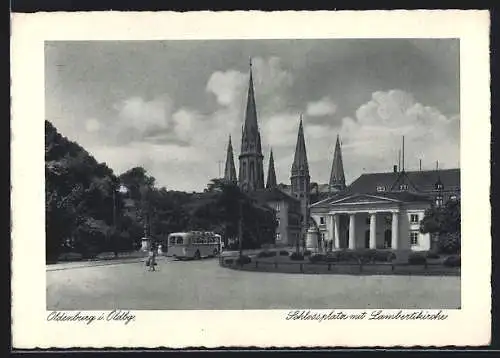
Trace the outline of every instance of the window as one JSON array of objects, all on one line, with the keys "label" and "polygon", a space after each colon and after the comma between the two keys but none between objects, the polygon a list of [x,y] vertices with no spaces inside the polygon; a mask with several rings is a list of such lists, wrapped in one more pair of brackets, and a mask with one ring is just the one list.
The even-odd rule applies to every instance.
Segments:
[{"label": "window", "polygon": [[408,185],[406,184],[400,184],[399,189],[400,190],[408,190]]},{"label": "window", "polygon": [[385,186],[377,186],[376,191],[379,192],[385,192],[386,190]]},{"label": "window", "polygon": [[320,225],[324,225],[325,223],[325,218],[324,217],[320,217]]},{"label": "window", "polygon": [[176,237],[174,236],[172,237],[170,237],[169,242],[172,246],[173,245],[176,243]]},{"label": "window", "polygon": [[277,202],[276,205],[276,211],[279,212],[280,210],[280,202]]},{"label": "window", "polygon": [[418,235],[419,235],[418,231],[411,231],[410,234],[410,244],[413,246],[418,245]]},{"label": "window", "polygon": [[325,241],[325,234],[323,231],[321,234],[321,240],[324,241]]},{"label": "window", "polygon": [[176,240],[176,244],[183,244],[183,237],[181,236],[177,236]]},{"label": "window", "polygon": [[417,224],[419,222],[419,218],[418,214],[411,214],[410,217],[410,222],[413,224]]},{"label": "window", "polygon": [[455,201],[457,200],[457,196],[455,195],[451,195],[450,198],[450,200]]},{"label": "window", "polygon": [[276,233],[276,241],[281,241],[281,234],[280,233]]},{"label": "window", "polygon": [[280,226],[280,219],[278,218],[276,219],[278,227]]}]

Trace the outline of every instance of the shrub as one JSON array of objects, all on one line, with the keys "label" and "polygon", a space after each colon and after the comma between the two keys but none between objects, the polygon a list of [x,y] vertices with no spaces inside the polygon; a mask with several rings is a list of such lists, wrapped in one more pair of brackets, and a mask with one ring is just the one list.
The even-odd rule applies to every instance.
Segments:
[{"label": "shrub", "polygon": [[340,262],[351,262],[355,261],[357,262],[359,258],[359,254],[353,251],[345,250],[339,250],[341,251],[336,251],[331,254],[333,258],[332,260]]},{"label": "shrub", "polygon": [[411,253],[408,258],[408,263],[411,264],[418,265],[425,264],[427,260],[425,254],[419,253]]},{"label": "shrub", "polygon": [[299,261],[304,260],[304,256],[301,254],[300,253],[298,254],[295,252],[294,252],[290,255],[290,259],[292,260]]},{"label": "shrub", "polygon": [[280,250],[279,253],[280,256],[289,256],[289,252],[285,250]]},{"label": "shrub", "polygon": [[306,256],[310,256],[312,253],[312,251],[310,250],[305,250],[303,255]]},{"label": "shrub", "polygon": [[446,258],[443,263],[445,265],[443,266],[452,267],[460,267],[461,265],[461,257],[457,255],[453,255]]},{"label": "shrub", "polygon": [[434,252],[428,252],[426,256],[429,259],[436,259],[440,258],[440,255],[438,253]]},{"label": "shrub", "polygon": [[235,261],[236,264],[239,265],[243,265],[251,263],[251,258],[249,256],[243,255],[242,256],[237,258]]},{"label": "shrub", "polygon": [[392,261],[395,257],[395,254],[391,251],[386,250],[382,250],[368,249],[370,250],[365,250],[358,253],[357,255],[359,260],[366,263],[371,262],[388,262]]},{"label": "shrub", "polygon": [[326,255],[322,254],[313,254],[309,256],[309,260],[311,263],[320,262],[325,262],[326,260]]},{"label": "shrub", "polygon": [[60,255],[59,258],[60,261],[77,261],[82,260],[82,256],[80,253],[68,252]]},{"label": "shrub", "polygon": [[274,257],[275,257],[277,253],[275,251],[271,251],[265,250],[264,251],[260,251],[257,255],[257,257],[261,258]]},{"label": "shrub", "polygon": [[224,260],[224,264],[228,265],[232,265],[234,263],[234,259],[230,258],[231,259],[226,259]]},{"label": "shrub", "polygon": [[461,233],[451,233],[447,234],[444,234],[439,237],[438,242],[439,250],[441,253],[448,254],[456,254],[460,252],[461,239],[460,234]]}]

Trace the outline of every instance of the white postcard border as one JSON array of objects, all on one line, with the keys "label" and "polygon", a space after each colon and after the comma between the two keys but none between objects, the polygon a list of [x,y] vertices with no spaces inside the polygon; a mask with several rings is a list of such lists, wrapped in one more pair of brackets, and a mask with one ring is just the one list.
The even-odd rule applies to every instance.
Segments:
[{"label": "white postcard border", "polygon": [[[491,303],[490,271],[491,261],[490,207],[489,202],[490,170],[489,15],[487,11],[421,11],[270,12],[127,13],[111,12],[14,14],[12,18],[12,134],[12,322],[13,348],[84,347],[193,347],[248,346],[271,347],[366,346],[412,346],[477,345],[486,344],[490,341]],[[88,325],[72,322],[47,322],[44,224],[44,40],[139,40],[249,38],[273,39],[296,38],[423,38],[460,38],[461,126],[462,253],[462,309],[445,311],[449,318],[442,321],[286,321],[287,310],[217,311],[132,311],[137,319],[129,324],[103,321]]]}]

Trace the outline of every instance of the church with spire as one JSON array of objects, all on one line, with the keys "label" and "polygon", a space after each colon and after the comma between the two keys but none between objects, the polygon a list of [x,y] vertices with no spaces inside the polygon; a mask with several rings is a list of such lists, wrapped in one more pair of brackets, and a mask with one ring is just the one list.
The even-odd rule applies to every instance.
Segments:
[{"label": "church with spire", "polygon": [[274,209],[278,224],[275,235],[275,244],[286,246],[304,246],[313,250],[360,249],[393,249],[411,251],[429,250],[431,246],[429,234],[419,233],[419,223],[427,209],[433,205],[443,205],[446,201],[460,199],[460,169],[422,171],[406,171],[404,164],[404,136],[403,141],[403,164],[395,165],[392,171],[377,173],[365,173],[346,186],[341,137],[337,135],[334,148],[329,181],[326,185],[311,181],[304,132],[304,123],[302,115],[298,116],[298,128],[294,156],[290,171],[290,184],[277,183],[273,151],[270,149],[266,182],[264,177],[262,145],[258,121],[251,62],[245,115],[242,131],[240,151],[238,158],[239,169],[237,178],[231,139],[230,135],[227,149],[224,179],[238,185],[242,190],[259,202]]},{"label": "church with spire", "polygon": [[311,183],[302,116],[298,116],[298,130],[294,158],[290,171],[290,185],[278,184],[277,179],[272,148],[270,149],[266,181],[264,177],[262,143],[259,127],[251,62],[244,122],[242,128],[240,151],[238,158],[239,169],[237,179],[233,148],[230,135],[228,140],[224,176],[225,180],[237,184],[243,191],[260,202],[274,209],[278,225],[276,229],[275,241],[277,245],[299,245],[305,237],[310,219],[309,207],[311,203],[334,191],[342,190],[345,186],[341,149],[338,136],[335,151],[330,184],[319,186],[315,183]]}]

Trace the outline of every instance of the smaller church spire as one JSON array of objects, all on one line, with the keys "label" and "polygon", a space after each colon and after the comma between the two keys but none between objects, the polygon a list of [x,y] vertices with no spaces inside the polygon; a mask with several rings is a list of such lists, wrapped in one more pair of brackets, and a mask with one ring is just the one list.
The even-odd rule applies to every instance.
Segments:
[{"label": "smaller church spire", "polygon": [[329,183],[330,189],[343,190],[345,187],[345,179],[341,149],[340,138],[338,134],[337,136],[335,148],[331,171],[330,181]]},{"label": "smaller church spire", "polygon": [[227,153],[225,166],[224,177],[225,180],[231,182],[235,183],[237,182],[236,171],[234,161],[233,151],[231,139],[231,135],[229,135],[229,140],[227,148]]},{"label": "smaller church spire", "polygon": [[277,187],[277,183],[275,170],[274,163],[272,147],[270,151],[269,163],[267,180],[266,187],[268,189]]},{"label": "smaller church spire", "polygon": [[297,175],[299,171],[304,175],[309,175],[309,172],[307,156],[305,142],[303,129],[302,114],[300,116],[299,128],[295,152],[294,159],[292,166],[292,176]]}]

